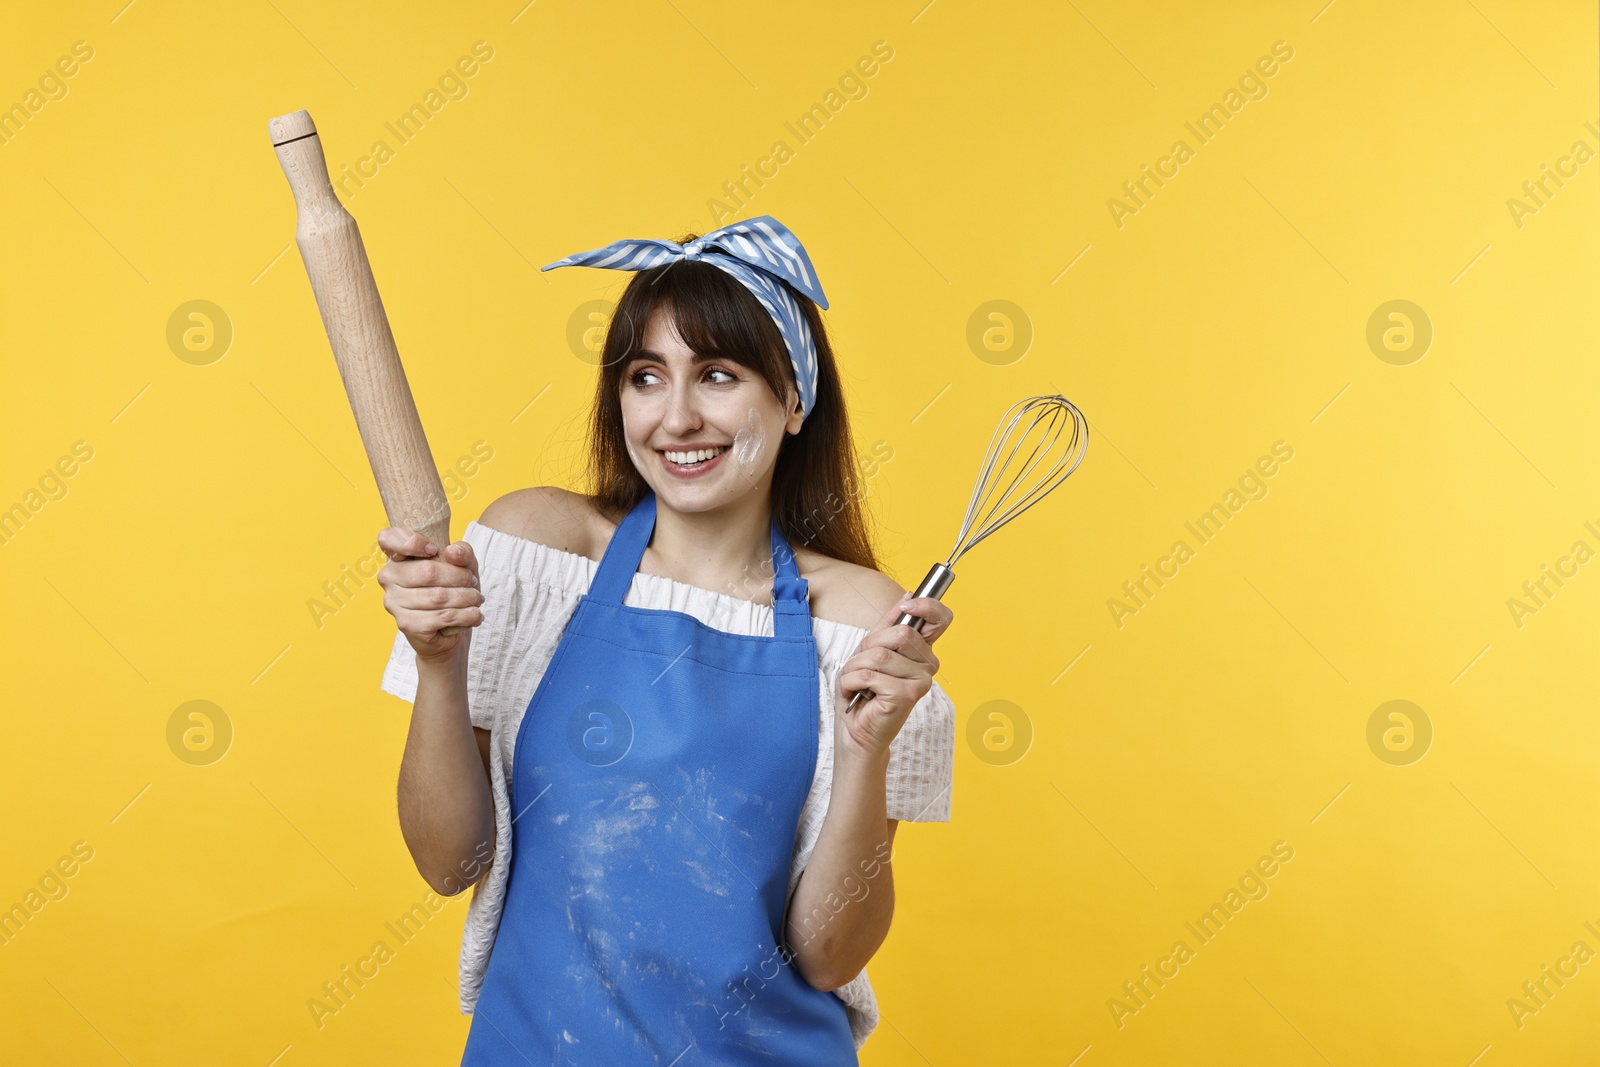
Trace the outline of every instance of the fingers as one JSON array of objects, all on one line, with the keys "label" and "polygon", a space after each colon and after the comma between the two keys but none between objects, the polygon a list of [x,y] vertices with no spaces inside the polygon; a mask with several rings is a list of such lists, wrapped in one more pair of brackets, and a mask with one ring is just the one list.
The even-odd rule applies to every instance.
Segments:
[{"label": "fingers", "polygon": [[885,677],[908,679],[931,679],[938,666],[936,657],[929,660],[922,660],[906,654],[903,650],[880,645],[860,650],[843,665],[841,677],[846,673],[861,671],[869,671]]},{"label": "fingers", "polygon": [[458,580],[461,575],[472,577],[464,568],[447,568],[457,573],[448,576],[452,581],[416,581],[411,578],[415,568],[444,568],[449,566],[428,561],[407,561],[386,565],[379,577],[385,589],[384,606],[396,619],[401,630],[417,633],[454,625],[477,626],[483,619],[481,607],[485,601],[484,593],[475,583],[463,584]]},{"label": "fingers", "polygon": [[953,610],[937,598],[906,596],[897,606],[898,610],[924,619],[920,632],[930,644],[946,631],[953,620]]},{"label": "fingers", "polygon": [[[854,665],[863,654],[877,655],[881,652],[912,664],[925,665],[929,674],[936,673],[939,668],[940,660],[930,646],[930,641],[924,634],[909,626],[891,626],[870,632],[862,639],[855,653],[845,666]],[[864,661],[868,666],[891,662],[887,659]]]},{"label": "fingers", "polygon": [[437,610],[481,605],[484,600],[482,591],[474,586],[424,585],[420,586],[391,585],[387,588],[385,603],[398,607],[416,610]]},{"label": "fingers", "polygon": [[880,694],[895,691],[920,689],[920,682],[929,680],[930,676],[923,672],[900,673],[875,667],[862,666],[842,670],[839,676],[839,684],[842,691],[848,693],[868,688]]},{"label": "fingers", "polygon": [[[441,557],[435,550],[429,552],[427,541],[410,531],[398,531],[397,536],[385,538],[395,530],[389,529],[380,534],[380,543],[391,556],[390,562],[381,569],[378,578],[380,585],[413,588],[429,586],[456,586],[475,587],[479,584],[477,559],[471,545],[463,541],[447,545]],[[419,553],[418,557],[412,557],[412,551]]]},{"label": "fingers", "polygon": [[[843,665],[838,679],[839,695],[869,689],[881,697],[890,698],[890,703],[911,707],[931,689],[933,675],[938,669],[937,658],[928,652],[931,662],[907,656],[902,649],[882,644],[860,650]],[[925,648],[926,644],[908,627],[900,627],[905,631]]]},{"label": "fingers", "polygon": [[444,558],[450,563],[467,570],[473,575],[475,585],[478,572],[478,563],[473,546],[469,542],[459,541],[446,546]]},{"label": "fingers", "polygon": [[385,591],[384,606],[396,619],[399,629],[418,638],[430,638],[440,630],[452,626],[477,627],[483,620],[484,595],[480,588],[477,557],[470,543],[459,541],[440,548],[412,529],[392,526],[379,532],[379,544],[391,558],[376,578]]},{"label": "fingers", "polygon": [[950,617],[949,609],[933,598],[908,597],[894,606],[886,615],[887,623],[864,636],[856,651],[843,666],[838,681],[841,696],[869,689],[875,693],[881,706],[911,708],[932,688],[932,676],[939,670],[939,660],[930,647],[930,637],[908,625],[893,625],[901,612],[939,619],[940,628],[947,624]]},{"label": "fingers", "polygon": [[924,620],[920,630],[927,641],[933,642],[948,628],[953,618],[953,611],[940,600],[930,597],[918,597],[906,593],[887,609],[874,628],[874,631],[896,627],[901,614],[910,614]]},{"label": "fingers", "polygon": [[851,697],[858,692],[868,689],[875,695],[875,699],[887,708],[902,706],[908,711],[931,689],[931,680],[925,673],[907,677],[898,676],[869,668],[857,668],[842,671],[839,677],[839,698]]},{"label": "fingers", "polygon": [[386,552],[391,560],[428,557],[433,556],[437,548],[417,531],[401,527],[387,527],[380,531],[377,542]]},{"label": "fingers", "polygon": [[437,609],[413,609],[390,604],[386,598],[386,607],[395,617],[398,629],[410,635],[429,636],[446,627],[457,626],[476,627],[484,621],[481,607],[474,605],[456,606]]}]

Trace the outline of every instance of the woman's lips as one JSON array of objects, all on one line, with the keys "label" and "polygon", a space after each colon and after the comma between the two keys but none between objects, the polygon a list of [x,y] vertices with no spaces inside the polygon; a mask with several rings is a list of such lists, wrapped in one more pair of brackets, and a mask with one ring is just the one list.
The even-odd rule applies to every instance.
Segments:
[{"label": "woman's lips", "polygon": [[677,477],[687,479],[702,476],[718,466],[729,450],[728,446],[723,446],[721,451],[714,457],[696,464],[688,465],[679,464],[668,459],[664,451],[658,451],[662,465],[669,473]]}]

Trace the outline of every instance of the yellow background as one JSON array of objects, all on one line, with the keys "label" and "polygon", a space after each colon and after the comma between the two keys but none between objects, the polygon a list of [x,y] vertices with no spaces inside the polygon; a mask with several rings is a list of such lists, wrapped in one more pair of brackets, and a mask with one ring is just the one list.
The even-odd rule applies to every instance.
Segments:
[{"label": "yellow background", "polygon": [[[19,100],[80,39],[95,54],[0,152],[5,227],[0,507],[19,503],[79,440],[94,453],[0,550],[6,679],[0,908],[19,901],[81,840],[94,855],[0,952],[5,1060],[32,1063],[456,1063],[469,1024],[454,1002],[463,897],[452,901],[320,1030],[306,1004],[428,893],[400,841],[392,794],[409,708],[377,688],[395,627],[372,581],[318,628],[306,602],[370,553],[383,514],[293,239],[294,206],[266,134],[269,117],[309,108],[335,171],[388,139],[395,153],[352,200],[438,465],[493,446],[456,503],[455,534],[499,494],[531,484],[574,484],[593,371],[565,341],[574,308],[619,294],[627,276],[537,266],[613,240],[712,229],[706,202],[784,139],[794,155],[737,216],[772,213],[801,235],[818,267],[861,447],[888,441],[894,457],[869,484],[887,562],[904,585],[946,554],[998,413],[1028,393],[1063,392],[1093,421],[1088,460],[1056,495],[961,561],[941,676],[961,715],[951,825],[906,827],[899,838],[895,929],[870,968],[885,1020],[862,1054],[867,1064],[1557,1064],[1593,1058],[1600,1036],[1600,963],[1590,962],[1519,1028],[1506,1002],[1600,927],[1595,649],[1600,563],[1589,562],[1519,628],[1506,602],[1600,523],[1594,435],[1597,161],[1518,225],[1506,203],[1580,140],[1599,147],[1595,5],[1472,0],[1271,4],[843,4],[797,10],[712,2],[330,5],[291,0],[225,5],[111,2],[9,10],[0,44],[0,104]],[[1295,456],[1120,629],[1107,604],[1281,439]],[[180,360],[166,339],[172,312],[198,298],[222,307],[235,334],[226,355],[202,366]],[[1366,344],[1368,317],[1395,298],[1422,307],[1435,335],[1422,359],[1392,366]],[[1423,708],[1434,738],[1420,761],[1393,766],[1367,746],[1368,717],[1394,698]],[[168,747],[168,719],[191,699],[220,706],[234,734],[223,759],[196,767]],[[1208,946],[1184,930],[1280,840],[1295,853]],[[481,39],[495,54],[408,145],[384,131]],[[785,129],[881,39],[894,57],[804,146]],[[1184,130],[1280,40],[1294,53],[1209,145]],[[990,299],[1020,306],[1035,333],[1028,352],[975,353],[967,320]],[[1023,757],[968,744],[968,717],[994,699],[1013,703],[1034,733]],[[1106,203],[1182,137],[1195,156],[1120,229]],[[1196,957],[1120,1028],[1107,1003],[1182,938]]]}]

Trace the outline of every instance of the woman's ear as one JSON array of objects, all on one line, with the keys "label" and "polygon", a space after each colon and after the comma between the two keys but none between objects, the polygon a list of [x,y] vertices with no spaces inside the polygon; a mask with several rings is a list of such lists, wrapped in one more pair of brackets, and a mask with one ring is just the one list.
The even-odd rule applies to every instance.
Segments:
[{"label": "woman's ear", "polygon": [[785,433],[792,435],[797,434],[803,424],[804,416],[802,402],[797,392],[791,391],[791,395],[793,399],[785,424]]}]

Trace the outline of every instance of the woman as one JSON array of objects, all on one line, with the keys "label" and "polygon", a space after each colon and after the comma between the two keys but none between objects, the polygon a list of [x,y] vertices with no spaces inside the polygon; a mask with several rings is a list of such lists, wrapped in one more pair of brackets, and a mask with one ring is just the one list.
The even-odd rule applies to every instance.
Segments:
[{"label": "woman", "polygon": [[[463,1064],[851,1064],[878,1017],[863,967],[887,935],[894,903],[890,851],[899,819],[948,820],[954,710],[932,679],[939,662],[929,646],[951,625],[952,611],[934,598],[913,598],[878,570],[857,503],[861,490],[839,379],[818,307],[827,305],[803,246],[780,222],[763,215],[684,242],[625,241],[553,263],[635,270],[606,334],[591,428],[591,493],[539,486],[502,497],[443,552],[410,529],[386,528],[378,538],[391,559],[378,577],[399,630],[383,687],[415,703],[398,785],[402,830],[420,873],[442,894],[477,883],[462,947],[462,1010],[474,1013]],[[905,610],[926,620],[922,631],[892,624]],[[877,694],[846,715],[851,696],[867,688]]]}]

